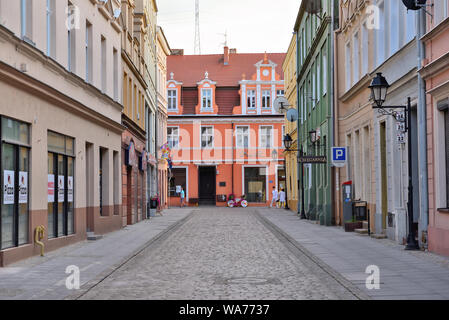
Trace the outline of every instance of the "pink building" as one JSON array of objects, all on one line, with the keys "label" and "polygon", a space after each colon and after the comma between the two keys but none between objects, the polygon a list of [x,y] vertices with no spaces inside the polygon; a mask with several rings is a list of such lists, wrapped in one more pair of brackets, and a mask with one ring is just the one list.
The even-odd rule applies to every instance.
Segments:
[{"label": "pink building", "polygon": [[449,40],[449,21],[448,14],[449,0],[433,0],[434,6],[432,7],[433,19],[428,16],[427,25],[427,32],[423,37],[426,49],[426,58],[423,63],[423,67],[420,71],[426,82],[427,100],[427,126],[429,201],[429,215],[428,238],[429,250],[441,254],[449,256]]}]

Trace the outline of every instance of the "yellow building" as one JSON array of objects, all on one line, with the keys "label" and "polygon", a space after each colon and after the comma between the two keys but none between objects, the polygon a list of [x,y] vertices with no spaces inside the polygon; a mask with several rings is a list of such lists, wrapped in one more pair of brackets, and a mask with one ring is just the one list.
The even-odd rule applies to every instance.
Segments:
[{"label": "yellow building", "polygon": [[[291,106],[297,109],[297,86],[296,82],[297,76],[297,66],[296,62],[297,58],[296,52],[297,52],[296,34],[294,34],[290,43],[286,57],[283,64],[285,91],[285,96],[288,100]],[[289,208],[296,212],[298,203],[298,187],[297,152],[290,152],[285,154],[286,164],[287,190],[287,199]],[[289,134],[292,138],[293,142],[291,149],[294,150],[298,149],[297,144],[297,122],[289,122],[286,118],[285,130],[285,134]]]}]

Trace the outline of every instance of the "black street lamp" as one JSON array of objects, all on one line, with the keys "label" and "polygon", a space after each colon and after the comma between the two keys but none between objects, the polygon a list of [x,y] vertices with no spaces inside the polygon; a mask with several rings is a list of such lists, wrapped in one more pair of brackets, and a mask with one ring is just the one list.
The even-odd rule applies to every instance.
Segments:
[{"label": "black street lamp", "polygon": [[[419,249],[419,245],[416,239],[415,231],[413,227],[413,196],[412,173],[412,163],[411,140],[411,98],[408,96],[408,101],[406,106],[384,106],[389,88],[390,86],[382,73],[377,73],[376,77],[372,81],[371,85],[369,87],[371,90],[371,98],[374,102],[373,109],[378,109],[379,113],[386,115],[390,115],[395,117],[397,121],[405,123],[404,131],[408,134],[408,190],[408,200],[407,207],[409,224],[408,222],[408,231],[407,244],[405,248],[407,250],[415,250]],[[402,109],[404,112],[404,118],[399,113],[395,109]]]},{"label": "black street lamp", "polygon": [[[304,167],[302,163],[301,164],[300,180],[301,200],[301,207],[300,218],[303,219],[307,219],[305,212],[305,208],[304,189],[304,184],[303,180],[304,172]],[[302,147],[298,150],[293,150],[291,149],[293,142],[293,141],[292,137],[288,134],[286,134],[283,140],[286,152],[299,152],[301,158],[304,154],[303,153]],[[299,163],[299,158],[298,161]]]}]

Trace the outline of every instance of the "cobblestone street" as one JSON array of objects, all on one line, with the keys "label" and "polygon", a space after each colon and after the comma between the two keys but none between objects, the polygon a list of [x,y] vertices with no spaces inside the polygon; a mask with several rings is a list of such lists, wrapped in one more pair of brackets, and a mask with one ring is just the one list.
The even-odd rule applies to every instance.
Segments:
[{"label": "cobblestone street", "polygon": [[211,299],[357,299],[352,293],[295,248],[291,248],[264,225],[253,209],[212,208],[195,209],[190,219],[164,237],[155,242],[119,268],[104,280],[83,293],[79,298],[88,300],[97,299],[192,299],[196,300]]}]

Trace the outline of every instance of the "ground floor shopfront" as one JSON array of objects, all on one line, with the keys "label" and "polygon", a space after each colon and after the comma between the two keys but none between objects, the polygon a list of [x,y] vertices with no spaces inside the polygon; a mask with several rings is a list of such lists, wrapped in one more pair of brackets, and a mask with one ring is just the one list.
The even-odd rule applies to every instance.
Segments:
[{"label": "ground floor shopfront", "polygon": [[124,226],[134,224],[147,218],[147,209],[146,193],[148,158],[145,148],[145,133],[134,127],[124,114],[123,116],[123,123],[127,128],[122,135],[122,201],[123,205],[122,224]]},{"label": "ground floor shopfront", "polygon": [[[85,239],[88,232],[102,234],[121,228],[121,218],[120,181],[119,177],[121,124],[93,111],[40,82],[20,73],[15,69],[2,65],[0,69],[0,94],[2,98],[0,105],[0,179],[3,183],[0,198],[0,267],[40,253],[40,247],[35,244],[35,235],[37,226],[43,226],[45,231],[42,239],[46,252]],[[111,100],[111,106],[119,115],[122,109]]]},{"label": "ground floor shopfront", "polygon": [[169,206],[180,206],[180,193],[181,187],[185,192],[187,205],[207,205],[226,206],[231,193],[237,197],[244,195],[251,206],[265,206],[269,205],[272,199],[272,191],[274,186],[278,190],[286,188],[286,182],[285,167],[283,161],[276,162],[247,164],[238,163],[232,164],[197,164],[175,165],[171,171],[171,177],[169,181]]}]

